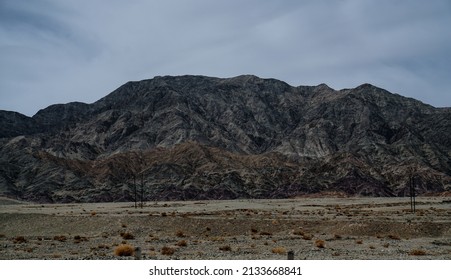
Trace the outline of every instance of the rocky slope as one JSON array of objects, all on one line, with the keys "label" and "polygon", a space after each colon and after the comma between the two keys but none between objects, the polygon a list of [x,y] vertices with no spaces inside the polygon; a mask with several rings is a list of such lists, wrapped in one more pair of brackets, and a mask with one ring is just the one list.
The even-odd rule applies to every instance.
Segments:
[{"label": "rocky slope", "polygon": [[407,182],[410,174],[414,174],[418,194],[449,192],[451,184],[451,108],[435,108],[415,100],[396,95],[368,84],[352,89],[334,90],[325,85],[293,87],[281,81],[247,75],[226,79],[197,76],[167,76],[125,84],[107,96],[92,104],[76,103],[53,105],[40,111],[31,118],[12,112],[0,111],[0,193],[6,196],[27,200],[53,202],[121,201],[134,199],[134,181],[140,193],[142,180],[144,199],[168,199],[280,198],[320,192],[338,192],[350,195],[395,196],[408,194]]}]

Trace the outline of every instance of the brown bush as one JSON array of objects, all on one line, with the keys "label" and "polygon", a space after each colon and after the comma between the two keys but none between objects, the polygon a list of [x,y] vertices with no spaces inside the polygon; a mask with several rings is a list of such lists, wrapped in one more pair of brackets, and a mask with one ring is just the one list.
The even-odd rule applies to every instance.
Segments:
[{"label": "brown bush", "polygon": [[315,241],[315,246],[319,248],[325,248],[325,242],[326,241],[319,239]]},{"label": "brown bush", "polygon": [[59,236],[54,236],[53,240],[57,241],[64,242],[67,240],[67,237],[63,235]]},{"label": "brown bush", "polygon": [[185,240],[180,240],[177,244],[177,246],[182,247],[186,247],[187,245],[187,241]]},{"label": "brown bush", "polygon": [[186,236],[182,230],[178,230],[176,233],[176,236],[179,237],[185,237]]},{"label": "brown bush", "polygon": [[225,245],[220,247],[219,246],[219,250],[224,251],[231,251],[232,250],[230,245]]},{"label": "brown bush", "polygon": [[388,234],[388,238],[392,239],[393,240],[400,240],[401,238],[397,235],[390,234],[389,236]]},{"label": "brown bush", "polygon": [[17,244],[26,243],[27,241],[24,236],[18,236],[14,238],[13,243]]},{"label": "brown bush", "polygon": [[310,240],[314,237],[313,236],[309,234],[305,234],[301,237],[305,240]]},{"label": "brown bush", "polygon": [[161,250],[161,254],[164,255],[173,255],[175,252],[176,251],[175,248],[164,246]]},{"label": "brown bush", "polygon": [[128,232],[124,232],[126,233],[122,233],[120,234],[122,238],[126,240],[130,240],[134,239],[134,238],[133,234],[132,234]]},{"label": "brown bush", "polygon": [[77,236],[74,236],[74,243],[79,243],[84,241],[88,241],[88,238],[87,237],[83,237],[79,235],[75,235]]},{"label": "brown bush", "polygon": [[287,253],[286,248],[282,247],[276,247],[272,249],[272,253],[276,254],[280,254],[282,255]]},{"label": "brown bush", "polygon": [[428,254],[423,250],[417,249],[413,249],[415,250],[410,251],[409,255],[416,256],[423,256]]},{"label": "brown bush", "polygon": [[117,246],[114,251],[114,254],[117,256],[132,256],[134,253],[134,247],[128,244],[123,244],[118,246]]}]

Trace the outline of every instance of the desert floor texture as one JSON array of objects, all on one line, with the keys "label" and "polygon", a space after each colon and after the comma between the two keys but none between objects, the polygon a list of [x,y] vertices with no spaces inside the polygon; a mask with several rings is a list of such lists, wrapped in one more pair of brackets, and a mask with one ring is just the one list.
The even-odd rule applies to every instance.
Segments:
[{"label": "desert floor texture", "polygon": [[[420,259],[451,260],[451,199],[447,197],[417,197],[416,202],[416,213],[411,213],[410,198],[369,198],[355,197],[349,198],[327,197],[323,198],[305,197],[294,199],[272,200],[194,201],[160,202],[147,202],[141,207],[135,208],[134,202],[120,203],[65,204],[36,204],[20,202],[4,198],[0,198],[0,259],[133,259],[137,257],[142,259],[287,259],[287,251],[294,251],[294,259],[311,259],[315,260],[332,259]],[[132,253],[139,246],[141,253]]]}]

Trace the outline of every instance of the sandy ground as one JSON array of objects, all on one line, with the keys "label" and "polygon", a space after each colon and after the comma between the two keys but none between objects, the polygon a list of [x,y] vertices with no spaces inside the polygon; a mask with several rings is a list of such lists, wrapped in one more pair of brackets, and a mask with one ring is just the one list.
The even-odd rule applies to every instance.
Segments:
[{"label": "sandy ground", "polygon": [[410,198],[303,198],[280,200],[189,201],[171,202],[147,202],[141,207],[135,208],[133,203],[53,204],[29,204],[0,198],[0,259],[133,259],[135,256],[117,256],[116,248],[125,244],[133,248],[140,247],[141,259],[287,259],[287,251],[294,251],[294,259],[311,259],[315,260],[332,259],[451,259],[451,199],[444,197],[417,197],[416,214],[410,212]]}]

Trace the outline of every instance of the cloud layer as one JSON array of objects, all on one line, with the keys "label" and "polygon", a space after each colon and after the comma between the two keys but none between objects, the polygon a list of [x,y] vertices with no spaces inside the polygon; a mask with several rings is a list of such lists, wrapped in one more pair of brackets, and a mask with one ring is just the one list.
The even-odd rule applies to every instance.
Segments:
[{"label": "cloud layer", "polygon": [[226,77],[247,74],[280,79],[294,85],[313,85],[325,83],[336,89],[354,87],[367,82],[402,95],[413,97],[438,107],[451,106],[451,31],[451,2],[446,0],[416,1],[376,1],[354,0],[319,1],[276,1],[238,0],[216,1],[202,0],[132,1],[113,1],[2,0],[0,4],[0,109],[17,111],[30,115],[51,104],[75,101],[94,102],[127,81],[146,79],[158,75],[200,74],[209,76]]}]

